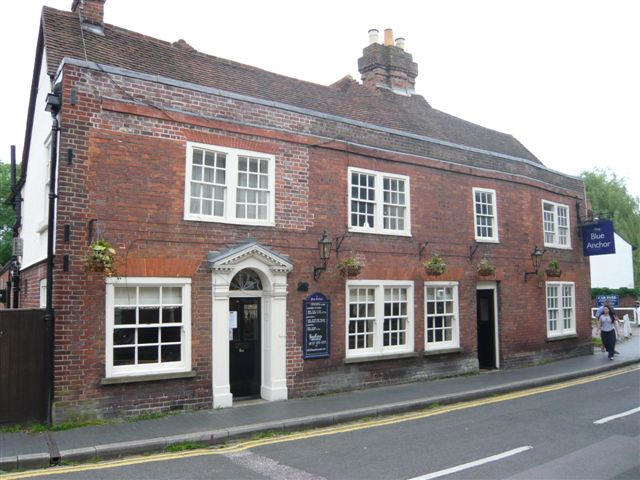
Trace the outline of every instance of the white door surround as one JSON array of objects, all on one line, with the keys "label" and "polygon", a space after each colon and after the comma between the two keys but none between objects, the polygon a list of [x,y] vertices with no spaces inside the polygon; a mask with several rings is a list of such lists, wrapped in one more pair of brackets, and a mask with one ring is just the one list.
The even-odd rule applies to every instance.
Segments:
[{"label": "white door surround", "polygon": [[222,252],[209,252],[208,263],[212,273],[212,384],[213,408],[232,406],[233,397],[230,391],[229,376],[229,329],[228,325],[230,296],[243,295],[237,291],[230,294],[230,282],[239,271],[248,268],[254,270],[260,277],[262,284],[261,296],[262,300],[261,331],[261,397],[270,401],[287,399],[286,364],[286,321],[287,275],[293,267],[288,257],[276,253],[254,241],[250,241]]},{"label": "white door surround", "polygon": [[495,368],[498,369],[500,368],[500,357],[499,334],[499,324],[498,301],[498,283],[495,281],[478,281],[476,288],[478,290],[493,290],[494,310],[494,334],[495,356]]}]

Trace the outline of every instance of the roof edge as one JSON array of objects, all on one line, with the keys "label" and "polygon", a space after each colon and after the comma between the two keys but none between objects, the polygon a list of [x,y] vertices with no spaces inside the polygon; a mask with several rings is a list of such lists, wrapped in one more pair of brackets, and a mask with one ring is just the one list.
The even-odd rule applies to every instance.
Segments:
[{"label": "roof edge", "polygon": [[150,81],[175,87],[182,88],[261,105],[325,119],[382,132],[423,141],[460,150],[488,155],[493,157],[516,161],[574,178],[578,178],[549,169],[542,164],[525,158],[438,139],[431,137],[382,126],[327,113],[283,103],[240,94],[203,85],[179,80],[168,77],[141,72],[105,64],[68,57],[64,57],[55,73],[57,78],[66,64],[100,71],[107,74],[113,74]]},{"label": "roof edge", "polygon": [[17,192],[21,190],[26,181],[27,171],[34,117],[38,88],[44,52],[44,31],[41,19],[37,42],[29,101],[22,154],[20,178],[16,183],[16,187],[9,197],[9,201],[13,200]]}]

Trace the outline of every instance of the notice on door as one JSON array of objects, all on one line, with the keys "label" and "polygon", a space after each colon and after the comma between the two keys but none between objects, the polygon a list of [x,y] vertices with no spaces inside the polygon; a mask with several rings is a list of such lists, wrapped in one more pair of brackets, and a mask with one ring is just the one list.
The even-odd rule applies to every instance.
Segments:
[{"label": "notice on door", "polygon": [[229,311],[229,327],[230,329],[234,329],[237,328],[237,311]]},{"label": "notice on door", "polygon": [[234,337],[234,330],[238,327],[237,320],[237,316],[238,312],[236,311],[229,311],[229,340],[232,341]]},{"label": "notice on door", "polygon": [[303,301],[303,347],[305,359],[320,358],[325,358],[330,356],[330,300],[321,293],[314,293]]}]

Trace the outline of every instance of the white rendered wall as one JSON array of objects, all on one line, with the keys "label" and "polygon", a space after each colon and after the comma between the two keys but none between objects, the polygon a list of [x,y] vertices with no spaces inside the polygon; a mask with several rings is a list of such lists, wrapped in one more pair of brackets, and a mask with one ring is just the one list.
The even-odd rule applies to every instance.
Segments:
[{"label": "white rendered wall", "polygon": [[620,288],[624,287],[633,289],[634,285],[632,251],[631,245],[614,232],[616,253],[604,255],[590,256],[591,284],[591,288]]},{"label": "white rendered wall", "polygon": [[48,216],[47,205],[48,200],[44,188],[50,173],[46,167],[49,161],[45,143],[51,133],[52,119],[50,113],[45,111],[46,101],[46,95],[51,92],[51,81],[47,74],[46,55],[46,50],[43,54],[33,121],[33,126],[30,145],[26,181],[23,187],[22,226],[20,233],[23,243],[23,255],[21,261],[23,269],[46,258],[47,250],[47,224]]}]

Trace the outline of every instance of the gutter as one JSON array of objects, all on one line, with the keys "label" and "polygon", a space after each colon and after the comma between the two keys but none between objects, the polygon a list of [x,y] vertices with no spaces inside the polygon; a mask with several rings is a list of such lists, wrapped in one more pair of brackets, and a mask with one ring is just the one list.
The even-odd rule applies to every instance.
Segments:
[{"label": "gutter", "polygon": [[[16,178],[17,176],[16,153],[15,146],[11,145],[11,201],[16,217],[13,229],[12,241],[14,242],[12,246],[12,256],[10,261],[11,269],[11,283],[13,292],[10,300],[7,304],[8,308],[19,308],[20,278],[20,271],[21,265],[19,261],[15,245],[15,241],[19,238],[22,221],[22,200],[21,189],[17,188]],[[8,297],[10,292],[6,292]]]}]

